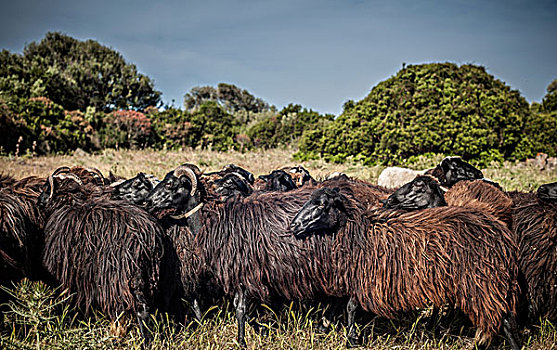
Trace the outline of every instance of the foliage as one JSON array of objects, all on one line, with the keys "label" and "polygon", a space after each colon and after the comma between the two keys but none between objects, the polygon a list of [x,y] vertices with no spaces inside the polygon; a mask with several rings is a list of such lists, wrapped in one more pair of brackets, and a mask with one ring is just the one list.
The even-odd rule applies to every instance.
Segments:
[{"label": "foliage", "polygon": [[557,79],[554,79],[547,88],[547,93],[544,97],[542,102],[543,110],[546,112],[553,112],[557,111]]},{"label": "foliage", "polygon": [[[20,99],[17,104],[12,104],[11,108],[4,105],[2,112],[9,115],[6,120],[12,119],[6,123],[6,127],[16,127],[11,131],[18,136],[18,144],[21,149],[33,150],[39,153],[47,153],[73,150],[79,147],[86,149],[91,149],[94,130],[85,118],[84,114],[79,111],[66,111],[59,105],[44,97],[26,99]],[[3,145],[7,151],[12,149],[13,138],[8,137],[10,144]]]},{"label": "foliage", "polygon": [[194,87],[184,97],[184,106],[186,111],[193,112],[197,111],[205,102],[214,101],[226,111],[231,114],[242,111],[254,113],[258,113],[272,109],[267,102],[254,96],[246,90],[238,87],[232,84],[221,83],[215,88],[210,86]]},{"label": "foliage", "polygon": [[311,130],[325,121],[332,120],[332,116],[322,116],[317,112],[304,108],[300,105],[290,104],[282,109],[278,114],[268,116],[260,120],[249,128],[247,133],[255,146],[266,148],[289,145],[295,145],[301,137],[304,130]]},{"label": "foliage", "polygon": [[201,146],[202,149],[208,148],[219,151],[225,151],[235,147],[234,139],[238,125],[234,117],[226,111],[214,101],[207,101],[200,106],[199,110],[191,114],[191,132],[186,137],[192,147]]},{"label": "foliage", "polygon": [[129,110],[115,111],[105,116],[99,129],[99,139],[101,148],[118,148],[120,147],[133,149],[144,148],[152,143],[153,130],[150,119],[144,114],[140,112]]},{"label": "foliage", "polygon": [[39,42],[32,42],[25,47],[23,55],[13,54],[3,50],[0,56],[0,92],[10,98],[25,98],[45,96],[68,110],[84,110],[90,106],[102,111],[110,111],[116,109],[132,109],[139,110],[160,104],[160,92],[155,90],[151,79],[137,72],[136,66],[125,61],[121,54],[92,40],[81,41],[57,32],[50,32]]},{"label": "foliage", "polygon": [[487,73],[483,67],[472,65],[457,66],[451,62],[410,66],[404,68],[394,76],[374,87],[366,98],[356,103],[346,103],[343,112],[336,120],[325,127],[320,148],[309,148],[300,155],[321,153],[329,161],[344,162],[349,156],[369,164],[376,163],[397,163],[412,156],[427,153],[456,154],[468,159],[481,160],[523,159],[532,154],[533,142],[522,142],[525,135],[523,131],[532,118],[528,103],[519,93]]}]

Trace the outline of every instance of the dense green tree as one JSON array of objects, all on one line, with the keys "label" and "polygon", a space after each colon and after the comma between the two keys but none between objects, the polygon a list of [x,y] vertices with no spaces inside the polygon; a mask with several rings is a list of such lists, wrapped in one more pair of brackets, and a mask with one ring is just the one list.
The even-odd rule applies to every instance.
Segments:
[{"label": "dense green tree", "polygon": [[160,92],[154,89],[154,85],[150,78],[138,72],[135,65],[127,63],[119,53],[92,40],[81,41],[57,32],[50,32],[39,42],[32,42],[24,48],[23,55],[11,54],[4,50],[0,56],[0,87],[3,94],[24,98],[44,96],[68,110],[84,110],[90,106],[102,111],[109,111],[117,109],[129,109],[140,110],[160,104]]},{"label": "dense green tree", "polygon": [[389,79],[380,83],[372,89],[368,96],[356,103],[346,103],[342,114],[333,122],[327,125],[323,132],[321,149],[307,149],[313,154],[321,153],[328,160],[342,162],[349,156],[370,163],[396,163],[415,155],[430,153],[455,154],[468,159],[482,160],[521,159],[531,154],[533,143],[522,142],[525,128],[532,116],[527,102],[519,93],[487,73],[483,67],[472,65],[457,66],[451,63],[409,65]]},{"label": "dense green tree", "polygon": [[544,97],[542,102],[543,110],[546,112],[550,112],[557,111],[557,79],[555,79],[547,88],[547,93]]},{"label": "dense green tree", "polygon": [[319,123],[323,119],[331,121],[333,117],[329,115],[323,116],[316,112],[302,107],[301,105],[289,104],[276,114],[268,116],[260,120],[249,128],[247,134],[255,145],[267,148],[288,145],[295,145],[301,137],[304,130],[313,130]]},{"label": "dense green tree", "polygon": [[184,97],[184,107],[186,111],[193,112],[200,108],[202,104],[208,101],[214,101],[230,114],[234,114],[241,111],[253,113],[260,113],[266,111],[272,108],[265,101],[252,95],[249,91],[240,88],[232,84],[220,83],[216,88],[209,86],[193,87]]}]

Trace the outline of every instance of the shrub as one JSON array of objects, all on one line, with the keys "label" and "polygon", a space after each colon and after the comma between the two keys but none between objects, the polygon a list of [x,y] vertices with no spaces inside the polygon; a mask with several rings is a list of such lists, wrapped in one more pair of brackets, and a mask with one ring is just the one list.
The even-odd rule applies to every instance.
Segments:
[{"label": "shrub", "polygon": [[[452,154],[478,161],[485,158],[498,159],[522,159],[532,153],[523,141],[525,127],[532,117],[527,101],[517,92],[487,73],[483,67],[472,65],[459,66],[449,63],[408,66],[389,79],[378,84],[362,101],[345,104],[343,113],[323,130],[322,144],[314,143],[309,148],[300,153],[314,155],[320,153],[326,160],[343,163],[349,156],[369,164],[376,163],[400,163],[404,159],[424,153]],[[306,133],[316,133],[312,129]],[[316,137],[306,136],[311,139]]]},{"label": "shrub", "polygon": [[129,148],[133,149],[144,148],[152,143],[153,130],[150,119],[144,114],[138,111],[126,110],[121,110],[110,113],[106,116],[99,131],[100,144],[102,148]]}]

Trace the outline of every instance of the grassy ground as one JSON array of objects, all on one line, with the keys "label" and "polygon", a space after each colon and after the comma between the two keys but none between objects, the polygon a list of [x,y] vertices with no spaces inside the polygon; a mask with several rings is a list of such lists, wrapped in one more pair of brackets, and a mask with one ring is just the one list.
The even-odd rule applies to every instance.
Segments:
[{"label": "grassy ground", "polygon": [[[126,319],[112,325],[101,314],[85,319],[77,317],[78,313],[70,308],[69,296],[46,287],[42,283],[23,281],[10,290],[11,302],[2,306],[3,320],[0,325],[0,348],[27,349],[141,349],[141,341],[137,327]],[[179,164],[187,162],[198,164],[205,171],[217,170],[229,163],[234,163],[260,175],[282,166],[299,164],[291,159],[292,150],[271,150],[263,152],[240,153],[236,152],[222,153],[195,150],[175,151],[122,151],[106,150],[99,154],[79,154],[68,156],[0,158],[0,172],[11,174],[18,178],[30,175],[48,176],[56,167],[79,165],[97,168],[107,175],[109,171],[128,178],[140,171],[151,173],[161,178]],[[463,318],[451,312],[433,322],[433,328],[427,327],[427,315],[421,311],[394,321],[362,315],[359,323],[368,340],[365,348],[372,349],[459,349],[471,347],[474,331]],[[262,336],[251,327],[247,327],[248,349],[345,349],[344,319],[341,314],[330,332],[323,334],[317,332],[315,327],[322,313],[322,305],[310,306],[292,303],[281,310],[266,313],[263,325],[268,331],[268,335]],[[153,316],[151,324],[152,340],[150,349],[222,349],[237,348],[235,319],[228,302],[222,301],[208,313],[201,324],[193,322],[183,328],[178,328],[160,315]],[[541,171],[532,165],[506,163],[482,170],[486,176],[498,182],[508,190],[535,190],[540,184],[557,181],[557,169]],[[318,179],[334,172],[343,172],[350,176],[375,181],[383,167],[367,167],[357,164],[341,165],[329,164],[322,161],[301,162]],[[557,349],[557,332],[551,323],[544,322],[523,333],[522,337],[525,347],[531,349]],[[421,169],[435,165],[441,159],[422,159],[412,166]],[[507,349],[504,340],[498,339],[493,348]]]}]

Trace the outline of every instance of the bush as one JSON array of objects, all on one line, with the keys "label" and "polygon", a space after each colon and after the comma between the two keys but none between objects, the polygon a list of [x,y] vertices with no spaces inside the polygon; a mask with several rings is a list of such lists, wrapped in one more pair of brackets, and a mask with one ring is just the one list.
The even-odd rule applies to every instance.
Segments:
[{"label": "bush", "polygon": [[[449,63],[410,66],[399,71],[396,75],[374,87],[368,96],[356,103],[346,103],[342,114],[324,129],[321,143],[308,143],[299,156],[321,154],[325,159],[334,162],[344,162],[349,156],[369,164],[378,163],[387,164],[399,163],[410,157],[427,153],[459,155],[470,160],[524,159],[533,152],[523,141],[524,130],[532,116],[527,102],[519,93],[487,73],[483,67],[468,65],[459,66]],[[303,139],[315,139],[317,135],[306,135]],[[315,130],[307,130],[308,134],[316,134]]]},{"label": "bush", "polygon": [[153,132],[150,119],[144,114],[140,112],[128,110],[121,110],[110,113],[106,116],[99,130],[100,147],[105,148],[129,148],[134,149],[145,148],[153,143]]}]

